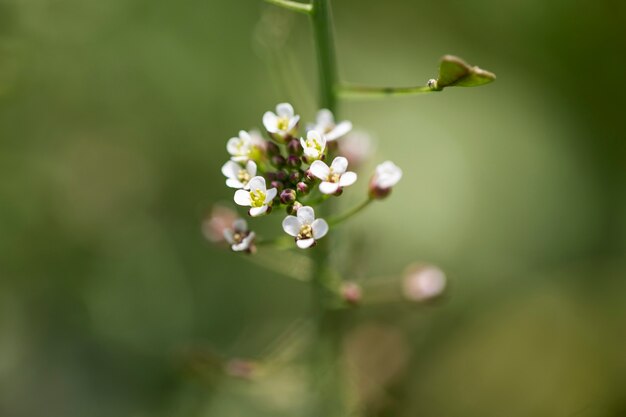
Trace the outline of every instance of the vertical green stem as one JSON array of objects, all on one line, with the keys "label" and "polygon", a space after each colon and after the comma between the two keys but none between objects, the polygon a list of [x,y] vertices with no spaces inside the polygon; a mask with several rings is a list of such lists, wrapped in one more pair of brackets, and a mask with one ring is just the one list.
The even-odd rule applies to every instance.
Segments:
[{"label": "vertical green stem", "polygon": [[[313,385],[314,404],[310,411],[312,417],[344,417],[343,385],[340,367],[341,317],[327,307],[337,295],[329,290],[332,276],[329,272],[330,254],[332,240],[329,236],[312,250],[313,261],[312,290],[315,319],[318,326],[311,366]],[[317,51],[319,86],[319,103],[321,108],[326,108],[337,114],[337,82],[338,78],[330,0],[313,0],[312,18],[313,30]],[[325,216],[328,212],[320,212],[319,215]],[[330,204],[325,204],[327,209]]]}]

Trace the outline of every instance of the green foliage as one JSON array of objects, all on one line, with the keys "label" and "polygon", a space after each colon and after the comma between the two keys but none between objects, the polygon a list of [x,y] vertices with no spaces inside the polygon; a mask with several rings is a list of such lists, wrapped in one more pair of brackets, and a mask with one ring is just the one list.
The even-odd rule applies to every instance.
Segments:
[{"label": "green foliage", "polygon": [[496,77],[494,73],[482,69],[476,66],[471,66],[460,58],[450,55],[446,55],[441,60],[438,77],[435,85],[432,89],[441,90],[446,87],[458,86],[463,87],[472,87],[484,85],[495,81]]}]

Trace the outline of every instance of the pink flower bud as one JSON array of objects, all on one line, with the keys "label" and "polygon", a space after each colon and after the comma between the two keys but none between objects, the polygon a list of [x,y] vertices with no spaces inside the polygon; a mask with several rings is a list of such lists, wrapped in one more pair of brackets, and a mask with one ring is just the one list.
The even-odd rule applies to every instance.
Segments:
[{"label": "pink flower bud", "polygon": [[212,210],[209,216],[208,215],[202,223],[202,232],[205,238],[214,243],[217,243],[225,241],[224,235],[224,231],[233,227],[233,223],[238,217],[236,212],[229,208],[219,205],[215,205]]},{"label": "pink flower bud", "polygon": [[417,264],[409,267],[406,271],[403,283],[403,293],[406,298],[412,301],[420,302],[435,298],[442,294],[446,286],[446,276],[442,270],[432,265],[421,265]]}]

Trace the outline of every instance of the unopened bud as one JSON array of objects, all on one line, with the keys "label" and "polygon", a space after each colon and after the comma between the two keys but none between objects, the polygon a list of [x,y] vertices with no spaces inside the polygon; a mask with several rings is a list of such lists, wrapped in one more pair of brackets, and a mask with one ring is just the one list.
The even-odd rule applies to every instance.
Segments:
[{"label": "unopened bud", "polygon": [[304,181],[309,182],[309,183],[315,181],[316,178],[309,169],[305,171],[304,176]]},{"label": "unopened bud", "polygon": [[308,194],[309,190],[309,188],[307,184],[303,182],[299,182],[296,186],[298,193],[304,195]]},{"label": "unopened bud", "polygon": [[296,201],[294,204],[287,207],[287,214],[294,215],[296,215],[298,210],[302,207],[302,204],[300,202]]},{"label": "unopened bud", "polygon": [[274,180],[276,181],[272,181],[270,184],[272,188],[276,188],[278,191],[279,192],[283,190],[284,188],[284,183],[281,181],[280,181]]},{"label": "unopened bud", "polygon": [[272,157],[280,154],[280,149],[277,144],[273,143],[275,142],[266,141],[266,151],[269,157]]},{"label": "unopened bud", "polygon": [[268,171],[265,175],[266,180],[269,182],[275,181],[277,178],[277,173],[273,171]]},{"label": "unopened bud", "polygon": [[427,86],[432,89],[437,89],[437,80],[435,79],[429,79],[427,83]]},{"label": "unopened bud", "polygon": [[292,189],[284,189],[280,194],[280,200],[282,204],[288,204],[293,203],[296,199],[296,191]]},{"label": "unopened bud", "polygon": [[338,196],[337,197],[342,195],[343,193],[343,189],[344,188],[340,187],[333,193],[334,196]]},{"label": "unopened bud", "polygon": [[271,159],[271,164],[278,168],[282,168],[285,164],[286,162],[285,158],[281,155],[274,155]]},{"label": "unopened bud", "polygon": [[446,285],[446,276],[442,270],[432,265],[421,265],[417,264],[411,266],[406,270],[403,283],[403,293],[406,298],[412,301],[421,302],[434,298],[442,294]]},{"label": "unopened bud", "polygon": [[361,287],[357,283],[351,282],[347,282],[342,285],[341,290],[341,294],[344,300],[348,303],[354,305],[358,304],[362,298],[362,291]]},{"label": "unopened bud", "polygon": [[299,168],[301,164],[301,160],[298,156],[294,155],[290,155],[287,159],[287,165],[293,168]]},{"label": "unopened bud", "polygon": [[288,176],[286,172],[282,171],[278,171],[277,170],[275,179],[278,181],[286,181],[288,178]]},{"label": "unopened bud", "polygon": [[302,148],[300,142],[296,139],[292,139],[287,145],[287,151],[292,155],[297,155],[302,154]]},{"label": "unopened bud", "polygon": [[293,171],[289,176],[289,180],[290,182],[295,184],[299,181],[301,177],[301,173],[298,171]]}]

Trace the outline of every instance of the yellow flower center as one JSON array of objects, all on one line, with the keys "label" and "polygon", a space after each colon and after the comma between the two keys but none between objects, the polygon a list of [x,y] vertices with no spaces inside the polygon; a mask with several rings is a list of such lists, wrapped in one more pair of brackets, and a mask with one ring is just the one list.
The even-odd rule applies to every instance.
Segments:
[{"label": "yellow flower center", "polygon": [[250,194],[251,202],[251,206],[255,208],[261,207],[264,205],[265,201],[266,195],[262,190],[258,189],[257,190],[251,191]]},{"label": "yellow flower center", "polygon": [[279,117],[277,121],[277,128],[282,131],[286,131],[288,129],[289,125],[289,118],[285,117]]},{"label": "yellow flower center", "polygon": [[336,183],[338,182],[340,178],[340,174],[334,173],[331,168],[329,175],[328,174],[327,181],[334,183]]},{"label": "yellow flower center", "polygon": [[237,177],[237,178],[243,185],[247,184],[250,179],[250,174],[245,169],[241,169],[238,174]]},{"label": "yellow flower center", "polygon": [[313,233],[312,228],[310,225],[302,225],[298,234],[297,239],[301,240],[302,239],[309,239],[313,237]]},{"label": "yellow flower center", "polygon": [[313,139],[307,139],[306,142],[307,147],[316,149],[320,154],[322,151],[322,147],[320,143],[317,140]]},{"label": "yellow flower center", "polygon": [[233,241],[237,244],[242,242],[244,237],[245,236],[241,233],[237,232],[233,234]]}]

